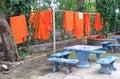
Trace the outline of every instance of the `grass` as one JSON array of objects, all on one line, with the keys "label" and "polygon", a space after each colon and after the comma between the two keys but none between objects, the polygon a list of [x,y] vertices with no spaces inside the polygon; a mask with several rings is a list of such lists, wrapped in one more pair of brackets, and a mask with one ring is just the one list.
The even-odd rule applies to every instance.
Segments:
[{"label": "grass", "polygon": [[[112,51],[108,51],[104,54],[101,54],[100,56],[101,58],[107,56],[115,56],[120,57],[120,51],[118,51],[114,53],[110,52]],[[89,57],[89,61],[91,62],[95,62],[96,60],[96,55],[94,54],[90,54]],[[71,59],[77,59],[77,57],[75,51],[72,51],[72,54],[68,57]]]}]

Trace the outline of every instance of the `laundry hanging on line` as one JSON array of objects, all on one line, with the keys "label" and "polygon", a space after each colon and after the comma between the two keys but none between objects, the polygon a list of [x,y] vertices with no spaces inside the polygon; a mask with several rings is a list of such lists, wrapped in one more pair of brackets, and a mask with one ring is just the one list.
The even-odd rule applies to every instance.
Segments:
[{"label": "laundry hanging on line", "polygon": [[[46,12],[51,10],[45,10],[43,11],[38,11],[34,13],[31,13],[29,21],[33,26],[34,28],[34,33],[33,38],[35,39],[48,40],[50,37],[50,33],[52,29],[52,11],[51,14],[49,12],[48,17],[46,13]],[[74,32],[74,36],[78,39],[84,36],[84,30],[87,37],[88,35],[89,37],[91,29],[90,26],[90,15],[89,13],[85,14],[87,13],[84,14],[83,12],[83,16],[84,15],[82,19],[83,19],[82,26],[80,23],[81,27],[78,25],[77,26],[74,24],[77,24],[77,21],[76,23],[74,22],[78,20],[75,20],[75,16],[74,16],[76,12],[68,11],[64,11],[63,22],[63,27],[65,28],[65,32],[67,33],[72,31]],[[97,29],[98,32],[100,30],[103,29],[98,26],[99,24],[99,18],[98,15],[96,19],[95,17],[95,21],[94,28]],[[47,23],[49,25],[50,23],[50,27],[47,27]],[[81,31],[81,34],[78,34],[79,31]],[[41,16],[44,15],[46,17]],[[78,14],[77,17],[79,17]],[[79,30],[78,32],[76,31]],[[82,27],[83,29],[81,29]],[[42,12],[42,15],[41,14]],[[83,27],[84,25],[84,28]]]},{"label": "laundry hanging on line", "polygon": [[100,13],[96,13],[94,21],[94,29],[95,27],[96,31],[100,31],[103,27],[101,24],[100,15]]},{"label": "laundry hanging on line", "polygon": [[83,24],[84,22],[83,17],[83,13],[79,12],[74,12],[74,31],[73,32],[76,39],[79,39],[83,37],[84,35],[84,28]]},{"label": "laundry hanging on line", "polygon": [[86,14],[84,14],[84,23],[86,36],[89,36],[90,34],[91,29],[90,26],[90,14],[88,13]]},{"label": "laundry hanging on line", "polygon": [[[46,10],[42,11],[36,11],[33,16],[32,14],[31,17],[29,20],[31,24],[32,24],[34,29],[34,33],[33,38],[35,39],[48,40],[49,40],[50,36],[50,32],[52,31],[52,16],[53,18],[52,14],[52,10]],[[33,22],[32,19],[31,18],[33,18]]]},{"label": "laundry hanging on line", "polygon": [[[84,29],[85,31],[87,36],[90,35],[90,30],[91,32],[90,27],[90,15],[89,14],[85,14],[82,12],[76,12],[68,11],[64,11],[63,24],[64,29],[65,27],[65,32],[67,33],[73,31],[74,36],[78,39],[82,38],[84,35]],[[84,27],[85,24],[85,29]]]},{"label": "laundry hanging on line", "polygon": [[25,15],[19,15],[21,16],[16,16],[10,17],[10,26],[13,33],[13,36],[15,40],[16,44],[20,44],[21,43],[26,42],[26,41],[28,34],[28,28],[27,27]]},{"label": "laundry hanging on line", "polygon": [[71,11],[64,11],[64,15],[63,19],[64,17],[63,22],[63,26],[65,29],[66,34],[67,33],[72,31],[73,30],[74,22],[73,24],[74,19],[73,15],[74,16],[73,14],[75,13]]}]

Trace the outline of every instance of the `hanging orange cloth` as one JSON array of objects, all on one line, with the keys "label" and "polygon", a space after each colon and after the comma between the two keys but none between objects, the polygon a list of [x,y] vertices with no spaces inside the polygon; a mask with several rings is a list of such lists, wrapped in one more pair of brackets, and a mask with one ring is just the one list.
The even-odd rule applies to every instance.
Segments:
[{"label": "hanging orange cloth", "polygon": [[96,13],[94,23],[94,28],[97,30],[95,31],[100,31],[102,29],[100,17],[100,13]]},{"label": "hanging orange cloth", "polygon": [[86,14],[84,14],[84,19],[85,31],[86,35],[89,36],[90,34],[91,29],[90,28],[90,14],[88,13]]},{"label": "hanging orange cloth", "polygon": [[41,11],[40,14],[40,25],[38,29],[39,29],[39,31],[40,39],[45,40],[49,40],[50,36],[50,32],[52,31],[52,10],[43,10],[45,11]]},{"label": "hanging orange cloth", "polygon": [[49,40],[50,36],[50,32],[52,31],[52,10],[45,10],[43,11],[36,11],[33,18],[33,23],[34,33],[33,38],[35,39],[48,40]]},{"label": "hanging orange cloth", "polygon": [[30,14],[29,20],[29,24],[32,24],[33,23],[33,19],[35,14],[36,13],[32,12]]},{"label": "hanging orange cloth", "polygon": [[65,11],[64,13],[64,17],[63,20],[64,18],[63,25],[64,29],[65,27],[65,32],[67,33],[72,31],[73,29],[73,12],[69,11]]},{"label": "hanging orange cloth", "polygon": [[18,44],[22,43],[26,41],[26,37],[28,36],[28,31],[26,21],[25,15],[22,15],[18,16],[10,17],[10,23],[11,29],[13,33],[14,38],[16,42],[16,44]]},{"label": "hanging orange cloth", "polygon": [[38,39],[40,37],[39,34],[39,29],[38,29],[40,26],[40,11],[36,11],[34,14],[33,19],[33,23],[32,23],[34,30],[33,37],[34,39]]},{"label": "hanging orange cloth", "polygon": [[74,12],[74,37],[75,35],[76,39],[79,39],[83,37],[84,35],[84,23],[83,25],[84,22],[83,17],[83,13],[79,12]]}]

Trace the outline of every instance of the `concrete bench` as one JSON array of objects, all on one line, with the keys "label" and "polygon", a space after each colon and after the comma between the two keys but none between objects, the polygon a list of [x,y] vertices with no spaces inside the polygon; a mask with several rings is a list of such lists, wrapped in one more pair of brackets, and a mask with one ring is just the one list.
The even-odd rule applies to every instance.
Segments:
[{"label": "concrete bench", "polygon": [[70,73],[71,71],[72,73],[72,65],[74,65],[78,63],[79,61],[74,59],[70,59],[60,58],[49,58],[48,61],[52,63],[53,63],[53,67],[52,71],[55,72],[57,72],[59,69],[59,65],[65,65],[66,67],[65,75],[66,73],[66,75]]},{"label": "concrete bench", "polygon": [[106,45],[111,44],[111,41],[103,41],[105,42],[100,42],[100,43],[103,47],[102,46],[102,50],[109,50],[108,46]]},{"label": "concrete bench", "polygon": [[[110,44],[106,46],[110,47],[112,50],[112,52],[115,52],[115,47],[120,47],[120,44]],[[119,50],[120,50],[120,49],[119,48]]]},{"label": "concrete bench", "polygon": [[111,75],[111,71],[109,70],[113,70],[116,71],[116,69],[114,65],[114,63],[117,59],[119,57],[111,56],[107,56],[105,57],[98,60],[97,59],[97,64],[98,62],[101,66],[101,67],[98,71],[98,73],[105,73],[109,75]]},{"label": "concrete bench", "polygon": [[97,50],[95,51],[91,51],[90,55],[91,54],[96,54],[96,61],[100,59],[100,54],[103,54],[107,52],[105,51]]},{"label": "concrete bench", "polygon": [[68,58],[68,56],[73,52],[64,51],[63,52],[59,52],[57,53],[51,54],[51,57],[62,58]]}]

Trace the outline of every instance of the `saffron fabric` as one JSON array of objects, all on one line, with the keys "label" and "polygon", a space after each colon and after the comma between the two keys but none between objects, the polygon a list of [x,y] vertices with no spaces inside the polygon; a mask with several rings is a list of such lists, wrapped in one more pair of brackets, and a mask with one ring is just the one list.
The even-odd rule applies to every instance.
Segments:
[{"label": "saffron fabric", "polygon": [[85,32],[88,37],[90,34],[91,29],[90,26],[90,14],[88,13],[86,14],[84,14],[84,20]]},{"label": "saffron fabric", "polygon": [[50,32],[52,31],[52,10],[44,10],[46,11],[41,11],[40,14],[40,24],[39,31],[40,29],[39,34],[40,32],[39,36],[40,34],[40,39],[45,40],[49,40],[50,36]]},{"label": "saffron fabric", "polygon": [[73,30],[74,34],[74,37],[75,35],[76,39],[79,39],[83,37],[84,35],[84,26],[83,13],[79,12],[74,12],[74,32]]},{"label": "saffron fabric", "polygon": [[95,31],[100,31],[102,28],[100,17],[100,13],[96,13],[94,23],[94,28],[97,30]]},{"label": "saffron fabric", "polygon": [[36,11],[33,18],[33,23],[32,23],[34,30],[33,37],[34,39],[38,39],[39,37],[39,29],[38,29],[40,26],[40,11]]},{"label": "saffron fabric", "polygon": [[65,32],[67,33],[72,31],[73,29],[74,20],[73,17],[73,12],[71,11],[64,11],[64,14],[63,21],[64,19],[63,24],[64,29],[65,27]]},{"label": "saffron fabric", "polygon": [[52,31],[52,10],[45,10],[43,11],[36,11],[33,18],[33,23],[32,24],[34,29],[34,33],[33,38],[35,39],[48,40],[49,40],[50,36],[50,32]]},{"label": "saffron fabric", "polygon": [[30,13],[29,24],[32,24],[33,22],[33,20],[35,13],[33,12]]},{"label": "saffron fabric", "polygon": [[25,15],[22,15],[18,16],[10,17],[10,23],[11,29],[13,33],[14,38],[16,42],[16,44],[20,44],[21,43],[26,42],[26,38],[28,35],[28,31],[26,21]]}]

